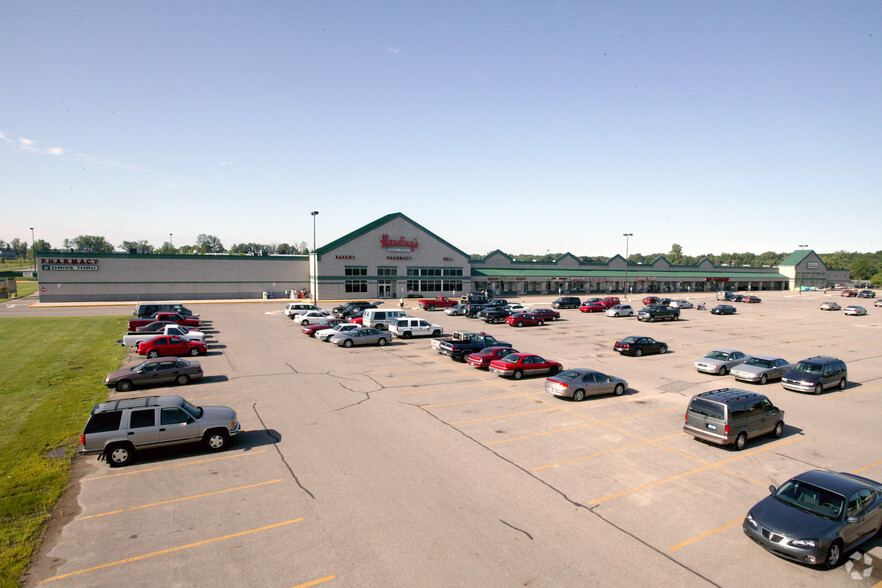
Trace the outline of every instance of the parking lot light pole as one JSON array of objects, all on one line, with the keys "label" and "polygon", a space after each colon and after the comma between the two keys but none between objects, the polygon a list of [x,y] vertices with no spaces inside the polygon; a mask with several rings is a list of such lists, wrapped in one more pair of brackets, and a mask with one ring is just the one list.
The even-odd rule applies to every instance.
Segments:
[{"label": "parking lot light pole", "polygon": [[[803,257],[802,261],[800,262],[804,261],[804,252],[806,247],[807,249],[808,245],[806,244],[800,244],[799,246],[801,250]],[[796,266],[795,269],[795,273],[794,277],[796,282],[797,282],[797,287],[799,295],[801,296],[802,289],[801,287],[796,279]],[[803,281],[804,283],[804,278]]]},{"label": "parking lot light pole", "polygon": [[623,235],[626,239],[626,245],[625,268],[625,280],[623,294],[626,300],[628,300],[628,263],[629,249],[628,251],[629,244],[629,240],[630,236],[633,236],[633,233],[624,233]]},{"label": "parking lot light pole", "polygon": [[312,286],[313,292],[313,304],[317,306],[317,293],[318,271],[317,261],[316,244],[316,216],[320,213],[317,211],[312,211],[311,215],[313,218],[314,238],[313,243],[313,257],[314,263],[313,282]]}]

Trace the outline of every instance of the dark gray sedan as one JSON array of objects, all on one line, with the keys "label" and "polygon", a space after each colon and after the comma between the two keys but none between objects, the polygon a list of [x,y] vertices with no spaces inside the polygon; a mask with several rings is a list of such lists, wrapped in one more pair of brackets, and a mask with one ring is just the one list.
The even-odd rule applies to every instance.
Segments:
[{"label": "dark gray sedan", "polygon": [[628,388],[627,382],[621,378],[613,377],[591,369],[576,368],[564,371],[554,376],[546,378],[546,392],[559,397],[572,398],[575,402],[580,402],[587,396],[613,394],[620,397]]},{"label": "dark gray sedan", "polygon": [[746,381],[755,383],[766,384],[767,380],[780,379],[789,370],[790,364],[787,360],[774,356],[754,356],[745,362],[735,367],[730,370],[731,375],[737,380]]},{"label": "dark gray sedan", "polygon": [[126,392],[137,386],[163,385],[173,383],[179,385],[185,385],[194,380],[200,380],[203,376],[203,371],[199,362],[195,361],[190,361],[175,357],[158,357],[145,360],[133,367],[120,369],[109,374],[104,381],[105,386],[115,389],[119,392]]},{"label": "dark gray sedan", "polygon": [[814,470],[799,475],[787,481],[779,488],[769,487],[771,494],[750,509],[742,525],[744,533],[767,550],[779,556],[810,565],[822,565],[829,569],[837,566],[843,559],[843,554],[872,538],[882,529],[882,484],[854,474]]},{"label": "dark gray sedan", "polygon": [[357,329],[332,335],[329,339],[331,343],[348,348],[357,345],[372,345],[385,346],[389,341],[391,335],[373,328],[360,328]]}]

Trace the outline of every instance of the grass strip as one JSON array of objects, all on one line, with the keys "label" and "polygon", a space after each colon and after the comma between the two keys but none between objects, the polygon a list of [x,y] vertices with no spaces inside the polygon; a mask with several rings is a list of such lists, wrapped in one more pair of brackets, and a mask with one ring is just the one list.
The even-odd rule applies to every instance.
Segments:
[{"label": "grass strip", "polygon": [[120,366],[126,350],[115,342],[125,327],[125,317],[74,317],[70,318],[0,318],[0,453],[0,588],[18,586],[33,553],[39,544],[43,528],[55,504],[67,485],[71,462],[78,446],[80,434],[93,405],[106,399],[109,393],[102,383],[106,374]]}]

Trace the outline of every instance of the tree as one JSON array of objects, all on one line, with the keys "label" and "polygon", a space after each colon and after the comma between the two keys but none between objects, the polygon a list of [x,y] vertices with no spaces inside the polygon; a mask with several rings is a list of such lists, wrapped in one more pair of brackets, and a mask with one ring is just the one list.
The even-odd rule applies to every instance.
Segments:
[{"label": "tree", "polygon": [[870,279],[873,275],[877,273],[878,269],[877,265],[867,256],[858,256],[854,258],[849,266],[851,279],[861,281]]},{"label": "tree", "polygon": [[278,244],[276,248],[276,253],[281,254],[289,254],[289,249],[291,249],[291,246],[287,243],[282,243]]},{"label": "tree", "polygon": [[221,253],[225,252],[225,249],[219,238],[213,235],[199,234],[197,237],[196,248],[198,252],[203,254],[210,253]]},{"label": "tree", "polygon": [[153,253],[154,247],[145,240],[139,241],[123,241],[120,246],[123,251],[130,252],[134,252],[140,254],[146,254]]},{"label": "tree", "polygon": [[37,239],[34,244],[34,250],[38,253],[48,252],[52,250],[51,244],[46,241],[42,239]]},{"label": "tree", "polygon": [[166,241],[157,251],[157,253],[165,255],[172,255],[178,253],[177,249],[170,242]]},{"label": "tree", "polygon": [[100,253],[109,253],[113,252],[113,246],[107,242],[105,238],[102,236],[80,235],[72,240],[71,244],[79,250]]},{"label": "tree", "polygon": [[309,248],[306,242],[305,241],[301,241],[297,247],[297,249],[296,253],[304,255],[309,253]]},{"label": "tree", "polygon": [[684,257],[681,245],[675,243],[671,245],[671,249],[667,257],[668,261],[673,265],[682,265]]},{"label": "tree", "polygon": [[882,272],[876,274],[871,278],[870,279],[871,283],[875,286],[878,287],[882,286]]},{"label": "tree", "polygon": [[183,245],[185,246],[181,246],[178,250],[178,253],[182,255],[191,255],[196,253],[194,246],[190,245]]}]

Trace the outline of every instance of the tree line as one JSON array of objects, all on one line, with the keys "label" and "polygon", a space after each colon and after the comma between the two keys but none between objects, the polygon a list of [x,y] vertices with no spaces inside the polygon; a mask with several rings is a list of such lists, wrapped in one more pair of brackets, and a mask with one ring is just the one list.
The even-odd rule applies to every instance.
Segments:
[{"label": "tree line", "polygon": [[81,235],[71,239],[64,239],[60,248],[56,249],[48,242],[42,239],[36,240],[32,245],[17,237],[8,242],[0,239],[0,251],[12,252],[11,257],[19,258],[30,257],[34,251],[39,254],[56,251],[63,252],[82,252],[111,253],[115,251],[143,254],[217,254],[226,253],[234,255],[308,254],[309,250],[306,242],[302,241],[296,244],[280,243],[244,243],[234,244],[228,251],[217,236],[206,234],[198,234],[195,244],[175,247],[169,240],[157,247],[145,240],[133,241],[124,241],[115,247],[102,236],[88,235]]}]

